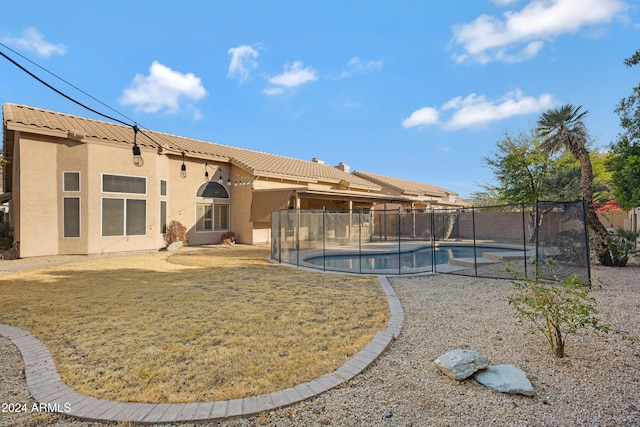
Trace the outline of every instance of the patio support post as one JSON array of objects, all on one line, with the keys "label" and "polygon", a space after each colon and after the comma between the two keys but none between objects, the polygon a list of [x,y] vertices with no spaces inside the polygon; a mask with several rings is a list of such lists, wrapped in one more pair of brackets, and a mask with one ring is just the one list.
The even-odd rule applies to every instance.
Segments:
[{"label": "patio support post", "polygon": [[412,218],[412,238],[415,238],[416,236],[416,217],[415,206],[415,202],[412,202],[411,206]]}]

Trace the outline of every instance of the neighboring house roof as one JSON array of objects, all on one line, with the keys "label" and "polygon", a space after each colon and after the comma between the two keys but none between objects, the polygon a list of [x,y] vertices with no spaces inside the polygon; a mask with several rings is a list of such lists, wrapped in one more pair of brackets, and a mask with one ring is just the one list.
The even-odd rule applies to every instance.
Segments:
[{"label": "neighboring house roof", "polygon": [[457,196],[457,193],[445,189],[434,185],[397,178],[377,174],[369,172],[355,170],[352,174],[374,182],[384,187],[390,187],[395,189],[405,195],[414,196],[437,197]]},{"label": "neighboring house roof", "polygon": [[[366,179],[322,163],[302,160],[258,151],[234,147],[144,129],[137,136],[138,146],[157,148],[162,152],[178,154],[184,151],[187,157],[199,158],[231,162],[245,169],[254,175],[307,182],[321,182],[340,183],[351,188],[378,192],[382,187]],[[32,133],[71,138],[133,144],[134,131],[127,126],[17,104],[5,103],[3,107],[4,125],[9,129],[27,131]]]}]

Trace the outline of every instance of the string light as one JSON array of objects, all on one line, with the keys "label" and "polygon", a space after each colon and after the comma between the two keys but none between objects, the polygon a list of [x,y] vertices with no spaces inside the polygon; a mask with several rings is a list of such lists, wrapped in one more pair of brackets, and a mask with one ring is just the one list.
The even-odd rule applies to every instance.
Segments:
[{"label": "string light", "polygon": [[184,162],[185,154],[185,153],[183,150],[181,154],[182,156],[182,163],[181,167],[180,176],[182,178],[186,178],[187,176],[186,166]]},{"label": "string light", "polygon": [[133,164],[137,167],[141,167],[144,165],[144,161],[142,157],[140,148],[137,144],[137,134],[139,130],[136,124],[132,126],[134,133],[134,144],[132,148],[133,156]]}]

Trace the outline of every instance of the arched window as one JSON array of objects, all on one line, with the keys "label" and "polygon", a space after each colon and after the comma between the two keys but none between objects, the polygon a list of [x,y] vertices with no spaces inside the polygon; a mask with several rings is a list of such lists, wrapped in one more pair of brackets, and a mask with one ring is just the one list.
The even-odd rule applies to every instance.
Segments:
[{"label": "arched window", "polygon": [[210,181],[200,186],[196,193],[196,232],[227,231],[230,229],[230,205],[229,194],[226,188],[214,181]]}]

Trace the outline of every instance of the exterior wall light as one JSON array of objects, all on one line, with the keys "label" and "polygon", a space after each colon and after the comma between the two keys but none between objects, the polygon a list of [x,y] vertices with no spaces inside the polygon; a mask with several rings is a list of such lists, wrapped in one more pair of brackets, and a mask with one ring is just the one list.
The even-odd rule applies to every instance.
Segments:
[{"label": "exterior wall light", "polygon": [[185,178],[187,177],[186,166],[184,162],[185,154],[184,150],[181,154],[182,156],[182,163],[181,167],[180,176],[181,178]]},{"label": "exterior wall light", "polygon": [[140,167],[144,165],[144,161],[142,157],[140,148],[137,144],[137,134],[139,130],[139,129],[136,125],[132,126],[132,127],[134,131],[134,144],[132,149],[133,155],[133,163],[136,167]]},{"label": "exterior wall light", "polygon": [[209,181],[208,164],[208,163],[205,162],[205,174],[204,174],[206,182],[207,181]]}]

